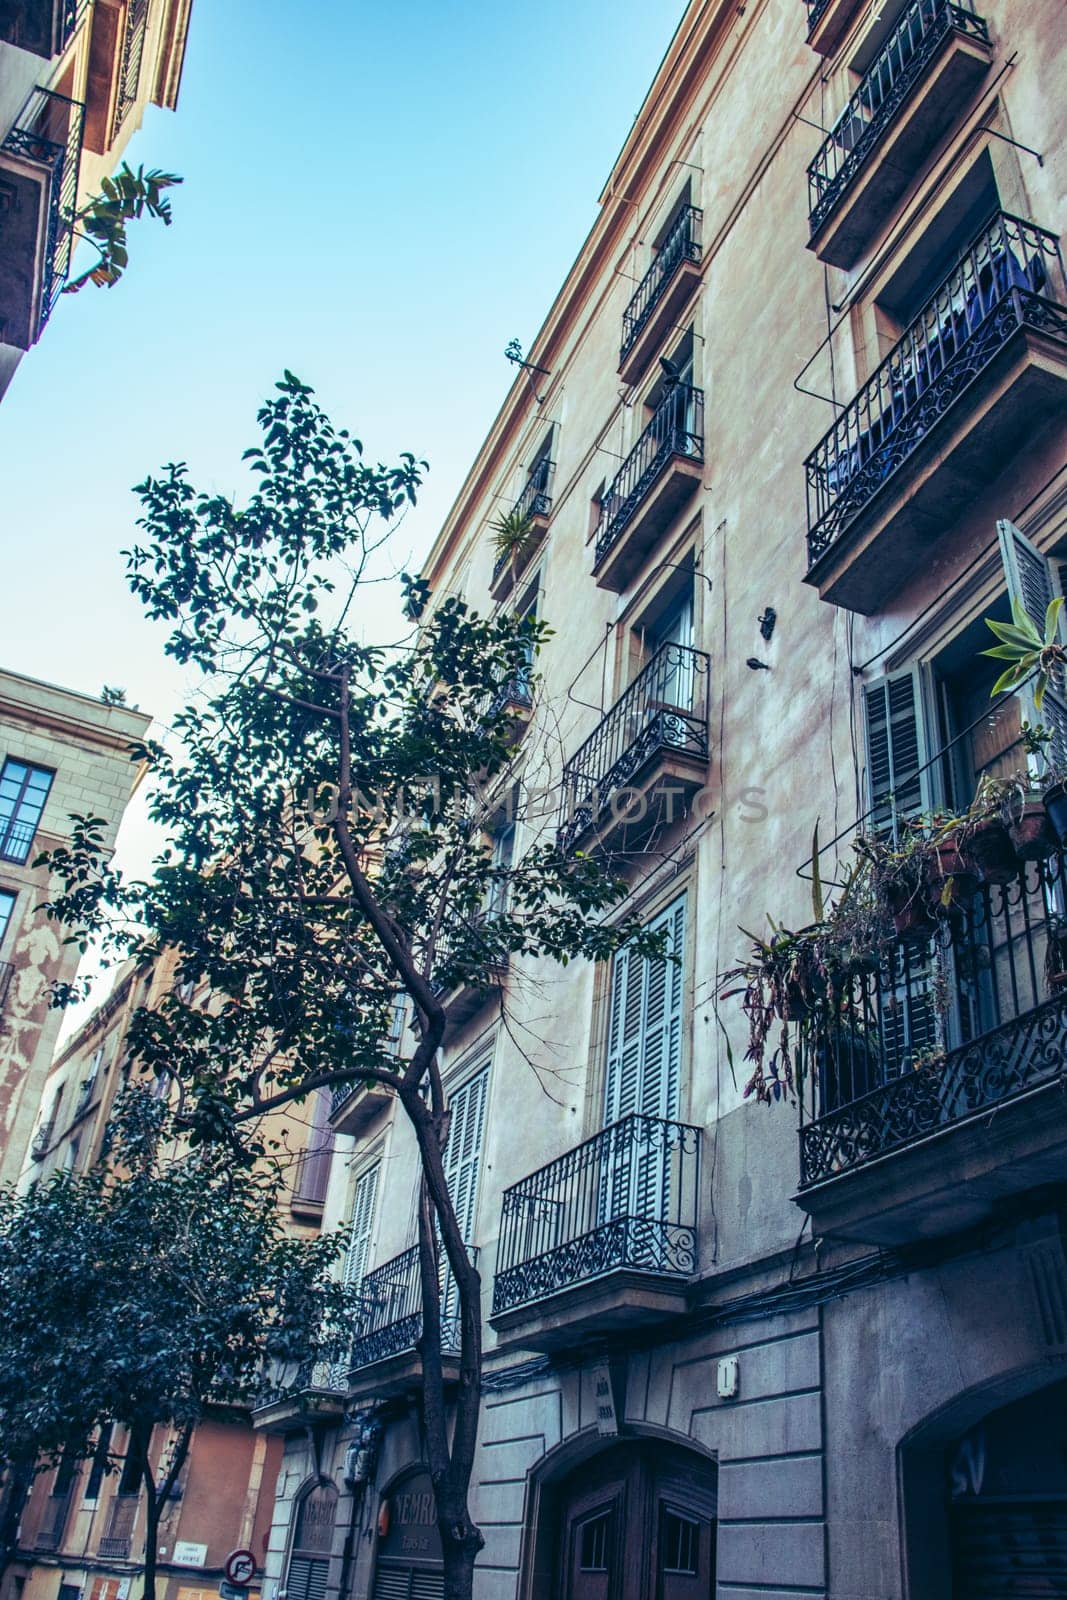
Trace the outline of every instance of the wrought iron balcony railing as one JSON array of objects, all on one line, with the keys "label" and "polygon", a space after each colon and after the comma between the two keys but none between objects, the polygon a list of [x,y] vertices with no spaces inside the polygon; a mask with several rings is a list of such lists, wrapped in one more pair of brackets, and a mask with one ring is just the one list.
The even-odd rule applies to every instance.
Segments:
[{"label": "wrought iron balcony railing", "polygon": [[[68,276],[73,245],[72,218],[76,201],[84,109],[81,103],[41,88],[35,89],[3,142],[2,149],[49,170],[50,176],[43,275],[37,333],[42,329]],[[8,855],[9,828],[0,844],[0,855],[10,859],[25,859]]]},{"label": "wrought iron balcony railing", "polygon": [[946,37],[954,31],[989,44],[988,25],[973,12],[973,0],[913,0],[862,80],[808,168],[810,228],[814,236],[840,202],[863,167],[877,149]]},{"label": "wrought iron balcony railing", "polygon": [[25,862],[30,852],[36,830],[35,825],[11,820],[6,823],[0,818],[0,860],[5,860],[21,864]]},{"label": "wrought iron balcony railing", "polygon": [[1059,244],[1054,234],[1007,213],[997,213],[958,261],[881,364],[806,460],[809,562],[814,565],[862,513],[1019,329],[1030,329],[1067,340],[1067,306]]},{"label": "wrought iron balcony railing", "polygon": [[[555,464],[546,457],[539,460],[531,472],[524,488],[512,507],[513,514],[520,517],[548,517],[552,502],[550,490]],[[494,565],[491,582],[495,582],[515,555],[511,550],[505,550],[498,556]]]},{"label": "wrought iron balcony railing", "polygon": [[808,34],[812,33],[829,7],[831,0],[805,0],[808,16]]},{"label": "wrought iron balcony railing", "polygon": [[658,1118],[631,1113],[504,1192],[493,1301],[494,1316],[519,1305],[540,1300],[618,1269],[676,1278],[691,1277],[698,1264],[697,1227],[699,1128]]},{"label": "wrought iron balcony railing", "polygon": [[663,644],[563,769],[563,817],[557,840],[565,850],[607,810],[616,810],[632,779],[658,751],[679,753],[706,760],[709,754],[706,683],[709,675],[709,656],[704,652],[672,642]]},{"label": "wrought iron balcony railing", "polygon": [[[361,1290],[362,1313],[360,1329],[352,1345],[350,1368],[353,1373],[378,1361],[413,1350],[422,1333],[422,1299],[418,1245],[411,1247],[364,1277]],[[460,1322],[458,1296],[454,1282],[446,1268],[441,1300],[441,1350],[447,1354],[458,1354],[460,1349]],[[473,1264],[477,1264],[478,1250],[468,1245],[468,1253]]]},{"label": "wrought iron balcony railing", "polygon": [[66,48],[88,6],[88,0],[9,0],[0,6],[0,40],[48,58],[60,53]]},{"label": "wrought iron balcony railing", "polygon": [[137,100],[148,20],[149,0],[129,0],[126,12],[121,55],[119,82],[111,133],[112,143]]},{"label": "wrought iron balcony railing", "polygon": [[1006,884],[985,884],[969,902],[960,905],[931,938],[901,941],[875,970],[852,975],[825,996],[804,1063],[800,1140],[801,1188],[853,1170],[1061,1076],[1067,1068],[1067,883],[1061,852],[1044,861],[1024,863]]},{"label": "wrought iron balcony railing", "polygon": [[14,971],[14,964],[9,961],[0,961],[0,1012],[2,1012],[13,977]]},{"label": "wrought iron balcony railing", "polygon": [[599,567],[618,540],[654,484],[674,457],[681,456],[702,462],[704,445],[703,392],[689,384],[677,383],[668,389],[640,437],[602,497],[595,541],[594,571]]},{"label": "wrought iron balcony railing", "polygon": [[685,207],[672,225],[624,311],[620,358],[624,360],[643,330],[679,266],[685,261],[699,261],[701,253],[700,226],[703,212],[691,205]]},{"label": "wrought iron balcony railing", "polygon": [[100,1538],[97,1553],[100,1559],[125,1560],[130,1559],[133,1531],[137,1514],[138,1498],[136,1494],[125,1494],[120,1492],[113,1498],[107,1523],[107,1532]]}]

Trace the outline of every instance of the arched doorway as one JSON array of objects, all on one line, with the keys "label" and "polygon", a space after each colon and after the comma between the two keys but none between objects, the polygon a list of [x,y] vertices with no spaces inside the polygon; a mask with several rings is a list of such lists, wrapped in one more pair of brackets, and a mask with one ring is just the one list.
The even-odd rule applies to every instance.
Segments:
[{"label": "arched doorway", "polygon": [[715,1552],[717,1489],[715,1464],[695,1453],[667,1443],[634,1440],[608,1447],[562,1480],[556,1488],[556,1593],[560,1600],[713,1600],[715,1589]]},{"label": "arched doorway", "polygon": [[1060,1382],[995,1410],[950,1445],[945,1458],[953,1600],[1033,1600],[1034,1596],[1067,1598],[1067,1382]]},{"label": "arched doorway", "polygon": [[287,1600],[325,1600],[338,1498],[338,1492],[332,1484],[317,1484],[304,1493],[297,1503],[292,1542],[285,1587]]},{"label": "arched doorway", "polygon": [[424,1469],[416,1469],[395,1480],[380,1501],[377,1527],[378,1537],[371,1600],[436,1600],[443,1595],[442,1550],[430,1477]]}]

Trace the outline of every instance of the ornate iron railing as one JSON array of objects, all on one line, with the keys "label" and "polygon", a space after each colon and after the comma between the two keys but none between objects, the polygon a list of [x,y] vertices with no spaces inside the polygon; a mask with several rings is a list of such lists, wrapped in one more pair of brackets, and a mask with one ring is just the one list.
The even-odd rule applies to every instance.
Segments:
[{"label": "ornate iron railing", "polygon": [[2,1011],[14,974],[14,964],[9,961],[0,961],[0,1011]]},{"label": "ornate iron railing", "polygon": [[32,846],[36,828],[34,824],[12,821],[5,822],[0,818],[0,859],[20,863],[25,862]]},{"label": "ornate iron railing", "polygon": [[[422,1299],[418,1245],[411,1247],[364,1277],[360,1296],[363,1309],[359,1331],[352,1345],[350,1368],[353,1373],[385,1358],[413,1350],[422,1334]],[[441,1348],[443,1353],[456,1354],[460,1348],[460,1316],[455,1282],[446,1267],[441,1298]],[[468,1253],[472,1263],[477,1264],[478,1250],[468,1245]]]},{"label": "ornate iron railing", "polygon": [[822,227],[880,143],[947,37],[956,32],[988,44],[989,38],[987,24],[973,12],[973,0],[913,0],[867,71],[808,168],[810,228],[813,235]]},{"label": "ornate iron railing", "polygon": [[813,32],[830,5],[831,0],[805,0],[808,14],[808,36]]},{"label": "ornate iron railing", "polygon": [[677,1278],[691,1277],[698,1265],[697,1214],[700,1129],[656,1117],[630,1114],[504,1192],[493,1302],[494,1315],[619,1269]]},{"label": "ornate iron railing", "polygon": [[117,1493],[112,1501],[105,1534],[100,1538],[97,1553],[100,1558],[126,1560],[130,1557],[133,1531],[138,1503],[138,1494]]},{"label": "ornate iron railing", "polygon": [[[84,108],[81,103],[41,88],[35,89],[4,140],[2,148],[50,170],[50,181],[40,314],[36,334],[41,332],[69,273],[73,242],[71,221],[76,203]],[[6,830],[0,854],[11,860],[7,846],[11,830]]]},{"label": "ornate iron railing", "polygon": [[[389,1032],[386,1042],[386,1053],[396,1059],[401,1051],[406,1022],[406,1006],[404,998],[401,994],[395,998],[390,1009],[389,1022]],[[379,1088],[372,1080],[357,1079],[339,1084],[332,1092],[329,1117],[331,1121],[346,1103],[366,1088]]]},{"label": "ornate iron railing", "polygon": [[709,753],[706,682],[710,671],[708,654],[680,644],[666,643],[661,647],[564,767],[562,787],[563,807],[558,839],[561,848],[569,848],[606,810],[619,815],[637,799],[628,788],[629,782],[654,754],[661,751],[686,754],[706,761]]},{"label": "ornate iron railing", "polygon": [[1059,246],[1055,235],[1007,213],[998,213],[981,231],[890,352],[806,460],[809,560],[813,565],[838,540],[1019,329],[1030,328],[1067,342],[1067,304]]},{"label": "ornate iron railing", "polygon": [[127,116],[137,100],[145,42],[149,5],[149,0],[128,0],[125,18],[118,89],[111,133],[112,143],[117,136]]},{"label": "ornate iron railing", "polygon": [[690,205],[683,208],[669,230],[624,311],[620,359],[625,359],[648,321],[679,266],[685,261],[699,261],[701,253],[700,234],[702,210]]},{"label": "ornate iron railing", "polygon": [[14,0],[5,6],[0,6],[0,40],[47,56],[61,53],[67,46],[88,6],[88,0],[20,0]]},{"label": "ornate iron railing", "polygon": [[602,497],[595,539],[594,571],[598,570],[650,490],[673,458],[680,456],[702,462],[704,445],[703,392],[689,384],[677,383],[668,389],[640,437]]},{"label": "ornate iron railing", "polygon": [[1067,886],[1062,853],[1043,861],[1025,863],[1006,884],[987,884],[949,916],[940,916],[935,934],[901,941],[876,965],[829,985],[802,1059],[800,1154],[802,1188],[863,1165],[1061,1075],[1067,1068]]},{"label": "ornate iron railing", "polygon": [[[512,513],[520,517],[549,516],[552,502],[550,489],[555,463],[547,457],[543,457],[536,464],[529,475],[526,485],[512,507]],[[498,555],[493,568],[492,579],[494,583],[507,566],[514,559],[515,551],[505,550]]]}]

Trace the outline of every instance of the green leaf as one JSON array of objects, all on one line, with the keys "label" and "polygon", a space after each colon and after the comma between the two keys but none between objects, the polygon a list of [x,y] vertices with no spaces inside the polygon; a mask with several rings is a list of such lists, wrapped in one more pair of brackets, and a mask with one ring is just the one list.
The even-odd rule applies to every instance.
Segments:
[{"label": "green leaf", "polygon": [[1062,597],[1056,597],[1051,600],[1046,610],[1044,643],[1046,646],[1054,643],[1057,637],[1059,617],[1063,607],[1064,601]]}]

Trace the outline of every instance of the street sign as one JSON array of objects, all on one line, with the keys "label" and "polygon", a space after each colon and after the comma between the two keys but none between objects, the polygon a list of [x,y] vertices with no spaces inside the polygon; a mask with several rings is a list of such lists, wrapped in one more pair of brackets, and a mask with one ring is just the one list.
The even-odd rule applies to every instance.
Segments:
[{"label": "street sign", "polygon": [[249,1592],[247,1587],[236,1585],[223,1578],[219,1584],[219,1594],[222,1600],[248,1600]]},{"label": "street sign", "polygon": [[255,1575],[258,1566],[254,1552],[245,1548],[237,1548],[229,1554],[224,1564],[225,1577],[233,1586],[246,1586]]}]

